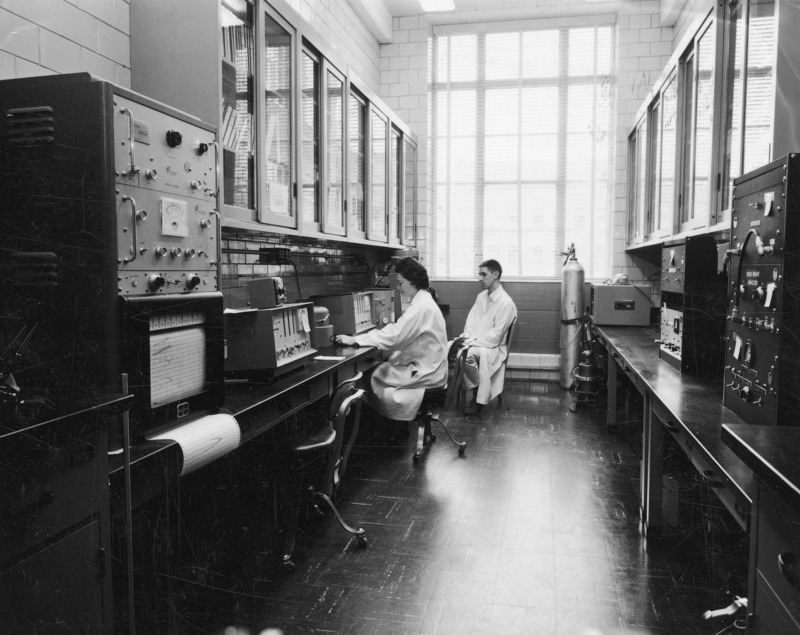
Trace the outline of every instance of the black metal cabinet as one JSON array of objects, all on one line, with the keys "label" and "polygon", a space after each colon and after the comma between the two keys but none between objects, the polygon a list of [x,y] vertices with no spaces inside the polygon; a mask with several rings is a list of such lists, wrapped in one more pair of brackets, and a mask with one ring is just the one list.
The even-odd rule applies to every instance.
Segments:
[{"label": "black metal cabinet", "polygon": [[13,414],[5,410],[0,429],[0,604],[0,623],[4,632],[109,632],[111,621],[110,561],[107,557],[109,541],[107,432],[109,419],[122,409],[128,398],[121,397],[101,402],[78,412],[29,425],[19,425]]}]

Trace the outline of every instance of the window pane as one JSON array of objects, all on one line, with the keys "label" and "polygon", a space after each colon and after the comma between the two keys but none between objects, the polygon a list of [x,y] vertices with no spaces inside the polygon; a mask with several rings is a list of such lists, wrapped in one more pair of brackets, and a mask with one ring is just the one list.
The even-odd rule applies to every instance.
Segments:
[{"label": "window pane", "polygon": [[388,232],[390,241],[397,242],[400,236],[399,222],[400,214],[400,210],[402,205],[401,198],[400,184],[401,176],[401,153],[400,133],[396,130],[392,128],[390,138],[391,144],[389,157],[390,161],[389,202],[389,221]]},{"label": "window pane", "polygon": [[595,72],[595,61],[596,57],[595,42],[595,30],[592,26],[591,28],[581,28],[571,29],[569,33],[569,68],[568,72],[570,76],[590,75]]},{"label": "window pane", "polygon": [[555,86],[547,87],[526,87],[522,89],[521,98],[521,130],[523,134],[540,132],[545,133],[552,133],[558,129],[559,121],[559,89]]},{"label": "window pane", "polygon": [[475,158],[475,138],[455,138],[450,140],[450,155],[451,159],[447,173],[450,180],[455,183],[474,182],[475,178],[476,165]]},{"label": "window pane", "polygon": [[406,139],[405,144],[404,159],[405,163],[404,170],[404,181],[403,234],[403,243],[412,246],[415,244],[415,228],[414,226],[416,214],[416,146]]},{"label": "window pane", "polygon": [[695,110],[694,105],[694,53],[682,62],[682,73],[681,77],[683,86],[688,87],[683,93],[684,94],[682,111],[684,120],[683,125],[683,132],[681,141],[682,151],[682,169],[681,184],[680,215],[682,224],[692,219],[691,191],[694,148],[694,123],[693,118]]},{"label": "window pane", "polygon": [[519,130],[519,91],[515,88],[510,89],[495,89],[487,90],[485,96],[485,135],[502,134],[517,134]]},{"label": "window pane", "polygon": [[498,33],[486,35],[486,80],[514,79],[519,76],[520,56],[520,33]]},{"label": "window pane", "polygon": [[485,140],[485,177],[486,182],[499,181],[516,181],[519,177],[518,140],[517,136],[505,136],[501,137],[490,137]]},{"label": "window pane", "polygon": [[553,78],[558,77],[559,73],[560,46],[559,41],[559,31],[554,30],[526,32],[522,34],[523,57],[522,62],[522,78]]},{"label": "window pane", "polygon": [[450,66],[448,79],[452,82],[465,81],[475,81],[477,77],[477,35],[456,35],[450,37],[449,67]]},{"label": "window pane", "polygon": [[522,181],[555,181],[558,174],[558,164],[555,159],[558,155],[558,135],[554,134],[524,135],[521,140],[521,157],[520,164]]}]

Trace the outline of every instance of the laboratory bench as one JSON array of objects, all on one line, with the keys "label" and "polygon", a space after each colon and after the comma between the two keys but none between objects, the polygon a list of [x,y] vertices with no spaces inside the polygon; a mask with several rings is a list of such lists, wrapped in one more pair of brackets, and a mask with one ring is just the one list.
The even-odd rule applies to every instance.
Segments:
[{"label": "laboratory bench", "polygon": [[645,536],[662,529],[663,432],[669,433],[749,537],[747,628],[748,634],[800,633],[800,438],[800,428],[749,424],[722,405],[722,385],[683,374],[658,357],[657,327],[623,327],[595,326],[597,337],[608,353],[607,374],[608,383],[607,424],[617,425],[617,402],[620,373],[625,375],[641,396],[644,404],[643,417],[640,499],[641,528]]},{"label": "laboratory bench", "polygon": [[657,341],[659,333],[657,327],[595,326],[596,335],[608,352],[607,377],[608,394],[607,407],[607,425],[617,424],[617,387],[622,373],[638,391],[644,402],[642,440],[641,490],[641,528],[644,533],[662,530],[663,454],[664,431],[674,439],[701,475],[706,480],[741,527],[746,531],[755,485],[753,471],[722,441],[721,430],[723,425],[745,424],[743,420],[722,405],[722,387],[720,382],[699,379],[682,373],[659,357]]}]

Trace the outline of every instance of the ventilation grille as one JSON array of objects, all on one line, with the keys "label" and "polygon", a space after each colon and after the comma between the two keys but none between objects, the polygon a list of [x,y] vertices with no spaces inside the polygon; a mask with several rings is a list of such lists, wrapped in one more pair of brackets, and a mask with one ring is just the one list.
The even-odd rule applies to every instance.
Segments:
[{"label": "ventilation grille", "polygon": [[53,108],[48,106],[30,107],[9,109],[6,113],[5,119],[6,127],[6,141],[10,144],[18,145],[49,144],[54,143]]},{"label": "ventilation grille", "polygon": [[0,270],[9,269],[2,272],[5,278],[12,286],[21,287],[54,288],[58,286],[59,270],[59,258],[54,252],[12,252],[5,263],[0,263]]}]

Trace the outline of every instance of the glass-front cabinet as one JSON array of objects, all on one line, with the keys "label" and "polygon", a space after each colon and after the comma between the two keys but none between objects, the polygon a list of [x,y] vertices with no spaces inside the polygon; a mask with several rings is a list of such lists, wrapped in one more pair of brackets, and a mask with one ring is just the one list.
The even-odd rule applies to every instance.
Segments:
[{"label": "glass-front cabinet", "polygon": [[[800,101],[800,79],[796,41],[800,26],[800,5],[794,0],[727,0],[689,30],[635,118],[629,138],[628,177],[628,247],[653,243],[670,234],[727,230],[735,202],[734,179],[800,148],[800,128],[797,124],[797,105]],[[643,120],[648,127],[646,136],[642,130]]]},{"label": "glass-front cabinet", "polygon": [[[416,140],[403,122],[347,64],[346,55],[313,28],[289,0],[137,0],[130,5],[131,89],[195,116],[219,129],[214,149],[219,175],[219,202],[221,223],[232,228],[397,247],[415,241],[416,193],[409,190],[416,182]],[[175,46],[175,24],[191,35]]]}]

